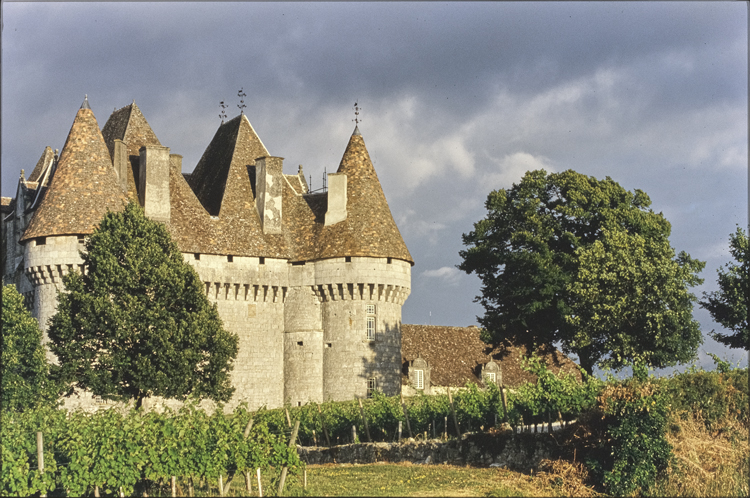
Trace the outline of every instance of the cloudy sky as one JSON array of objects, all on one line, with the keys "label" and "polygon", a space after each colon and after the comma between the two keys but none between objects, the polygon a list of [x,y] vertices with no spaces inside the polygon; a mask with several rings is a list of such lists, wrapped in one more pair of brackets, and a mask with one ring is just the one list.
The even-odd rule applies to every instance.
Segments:
[{"label": "cloudy sky", "polygon": [[[227,102],[229,118],[239,113],[239,89],[245,90],[245,112],[271,154],[285,157],[285,173],[293,173],[301,163],[316,189],[322,186],[323,171],[335,172],[354,125],[354,102],[361,106],[360,127],[395,218],[416,263],[412,275],[412,293],[403,310],[404,323],[470,326],[484,310],[472,300],[479,293],[479,278],[457,271],[461,238],[484,214],[484,202],[490,190],[509,187],[529,169],[573,170],[602,179],[608,175],[629,190],[640,188],[651,196],[653,209],[672,222],[672,246],[708,263],[696,294],[716,289],[716,269],[729,261],[728,235],[748,223],[748,6],[742,2],[637,2],[323,3],[2,3],[2,196],[14,196],[20,170],[31,171],[46,145],[61,149],[85,93],[101,127],[114,109],[136,101],[163,145],[184,156],[184,171],[191,172],[220,123],[219,101]],[[704,351],[747,364],[746,355],[723,348],[706,336],[699,362],[712,366]],[[703,309],[694,311],[705,332],[719,327]]]}]

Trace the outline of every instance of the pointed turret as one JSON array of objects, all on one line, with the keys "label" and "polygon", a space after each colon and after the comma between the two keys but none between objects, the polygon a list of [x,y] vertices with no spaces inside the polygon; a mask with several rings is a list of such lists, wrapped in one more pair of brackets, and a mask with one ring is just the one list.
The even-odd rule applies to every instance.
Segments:
[{"label": "pointed turret", "polygon": [[246,116],[242,114],[220,125],[220,126],[190,177],[189,182],[199,200],[212,216],[223,216],[235,214],[248,202],[254,202],[253,185],[254,177],[249,173],[249,169],[255,166],[255,159],[270,155]]},{"label": "pointed turret", "polygon": [[90,234],[108,210],[120,210],[126,200],[119,187],[109,154],[95,117],[86,99],[77,114],[60,156],[57,167],[48,188],[22,237],[21,242],[38,237],[77,234]]},{"label": "pointed turret", "polygon": [[[328,202],[329,212],[338,213],[329,224],[327,213],[326,225],[319,240],[320,247],[319,258],[326,258],[350,256],[383,257],[395,258],[413,263],[411,256],[396,225],[359,129],[355,127],[336,174],[332,174],[328,178],[346,178],[329,183]],[[334,206],[332,212],[332,204],[341,204],[344,201],[346,208],[342,215],[340,207]]]},{"label": "pointed turret", "polygon": [[142,113],[134,101],[129,105],[114,111],[110,116],[102,130],[102,135],[107,146],[108,151],[120,184],[131,200],[138,200],[138,188],[139,182],[140,148],[146,146],[161,146],[160,142]]}]

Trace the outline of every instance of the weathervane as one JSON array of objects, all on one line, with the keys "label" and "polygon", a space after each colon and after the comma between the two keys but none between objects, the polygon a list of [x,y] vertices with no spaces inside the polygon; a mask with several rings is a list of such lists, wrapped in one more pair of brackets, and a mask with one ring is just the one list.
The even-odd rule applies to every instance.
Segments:
[{"label": "weathervane", "polygon": [[219,105],[220,105],[221,109],[219,116],[221,119],[221,123],[224,124],[224,120],[227,118],[225,108],[229,106],[227,105],[226,105],[224,101],[221,101]]},{"label": "weathervane", "polygon": [[360,112],[359,112],[361,108],[359,107],[357,102],[355,102],[354,107],[355,113],[355,117],[354,121],[356,126],[361,121],[358,117]]},{"label": "weathervane", "polygon": [[241,112],[241,114],[244,114],[244,109],[246,106],[244,103],[244,98],[246,95],[243,90],[243,86],[238,93],[238,95],[240,98],[240,104],[238,104],[238,108],[240,108]]}]

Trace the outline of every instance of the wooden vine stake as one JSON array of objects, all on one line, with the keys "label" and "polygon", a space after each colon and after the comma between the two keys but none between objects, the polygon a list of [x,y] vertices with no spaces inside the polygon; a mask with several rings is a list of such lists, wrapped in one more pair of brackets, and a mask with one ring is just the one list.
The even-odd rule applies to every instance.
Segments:
[{"label": "wooden vine stake", "polygon": [[460,440],[461,437],[461,433],[459,427],[452,397],[451,392],[449,387],[448,386],[447,390],[450,406],[454,422],[457,435],[457,436]]},{"label": "wooden vine stake", "polygon": [[[37,457],[38,461],[38,467],[40,474],[44,474],[44,466],[43,443],[43,436],[42,432],[36,432]],[[43,498],[47,496],[46,493],[41,495]]]},{"label": "wooden vine stake", "polygon": [[[278,496],[282,495],[283,491],[288,470],[288,468],[285,464],[282,469],[279,485],[278,492]],[[296,443],[295,443],[300,423],[299,420],[296,420],[290,439],[289,444],[289,448],[295,447]]]},{"label": "wooden vine stake", "polygon": [[331,447],[331,444],[328,432],[323,417],[321,408],[319,404],[317,406],[321,421],[321,425],[323,429],[326,442],[328,447]]},{"label": "wooden vine stake", "polygon": [[261,477],[261,473],[260,468],[257,468],[257,476],[258,490],[259,495],[258,496],[262,498],[263,494],[262,495]]},{"label": "wooden vine stake", "polygon": [[361,398],[358,399],[359,405],[361,416],[363,420],[365,427],[368,440],[368,442],[372,443],[371,435],[370,437],[369,425],[363,409],[363,406]]},{"label": "wooden vine stake", "polygon": [[409,433],[409,438],[413,438],[412,430],[410,425],[410,421],[408,416],[408,412],[405,403],[402,402],[402,407],[406,422],[407,426],[407,429]]},{"label": "wooden vine stake", "polygon": [[175,476],[171,476],[171,495],[173,498],[177,496],[176,489],[176,478]]},{"label": "wooden vine stake", "polygon": [[219,496],[221,497],[225,496],[224,495],[223,478],[221,474],[219,474],[218,481],[218,486]]}]

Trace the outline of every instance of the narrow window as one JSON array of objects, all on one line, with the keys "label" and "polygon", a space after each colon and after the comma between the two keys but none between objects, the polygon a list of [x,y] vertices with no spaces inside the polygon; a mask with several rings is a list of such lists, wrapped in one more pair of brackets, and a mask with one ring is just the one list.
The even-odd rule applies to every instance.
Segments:
[{"label": "narrow window", "polygon": [[496,383],[496,373],[492,372],[488,372],[485,374],[486,376],[487,381],[494,383]]},{"label": "narrow window", "polygon": [[415,370],[415,388],[419,390],[423,390],[424,388],[424,371],[422,370]]},{"label": "narrow window", "polygon": [[376,305],[366,305],[366,338],[369,340],[374,340],[376,332]]},{"label": "narrow window", "polygon": [[392,259],[393,258],[389,257],[387,259],[387,264],[392,264]]},{"label": "narrow window", "polygon": [[232,263],[233,261],[233,255],[227,255],[227,262]]},{"label": "narrow window", "polygon": [[37,246],[46,245],[46,237],[38,237],[37,240],[36,244]]},{"label": "narrow window", "polygon": [[367,395],[366,393],[367,398],[371,398],[373,397],[373,393],[376,391],[377,387],[376,378],[369,378],[367,381]]},{"label": "narrow window", "polygon": [[84,243],[85,239],[85,236],[83,235],[78,235],[77,238],[78,243]]},{"label": "narrow window", "polygon": [[303,341],[297,341],[297,346],[303,346]]},{"label": "narrow window", "polygon": [[304,261],[295,261],[297,262],[292,262],[292,265],[295,266],[303,266],[307,263]]},{"label": "narrow window", "polygon": [[302,406],[302,402],[300,401],[298,401],[297,404],[298,407],[301,407]]},{"label": "narrow window", "polygon": [[350,256],[346,256],[345,258],[345,262],[347,263],[351,263],[352,260]]},{"label": "narrow window", "polygon": [[200,253],[194,253],[194,259],[196,260],[200,260]]},{"label": "narrow window", "polygon": [[259,257],[259,264],[261,265],[265,265],[265,257]]},{"label": "narrow window", "polygon": [[326,343],[325,346],[326,348],[330,348],[332,347],[332,343]]}]

